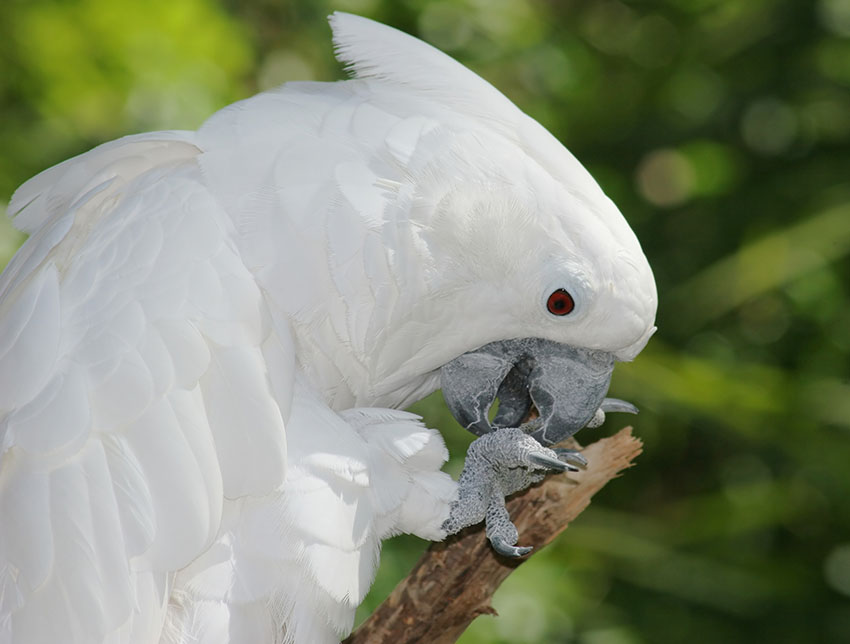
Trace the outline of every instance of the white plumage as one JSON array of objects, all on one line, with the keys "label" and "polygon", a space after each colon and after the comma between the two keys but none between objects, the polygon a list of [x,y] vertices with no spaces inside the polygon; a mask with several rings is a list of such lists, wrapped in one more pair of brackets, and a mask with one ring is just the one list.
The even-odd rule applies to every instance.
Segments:
[{"label": "white plumage", "polygon": [[[437,389],[441,364],[491,340],[528,334],[608,349],[628,360],[651,334],[655,289],[639,245],[618,211],[569,152],[491,86],[446,56],[409,36],[353,15],[333,15],[335,46],[360,79],[333,84],[294,83],[225,108],[195,132],[160,132],[122,138],[56,166],[25,183],[15,194],[8,213],[30,237],[0,279],[0,644],[117,643],[334,642],[347,631],[375,573],[382,539],[404,531],[439,540],[455,484],[439,469],[447,456],[441,438],[412,415],[395,410]],[[576,290],[595,294],[569,329],[539,317],[539,292],[555,275],[573,280]]]}]

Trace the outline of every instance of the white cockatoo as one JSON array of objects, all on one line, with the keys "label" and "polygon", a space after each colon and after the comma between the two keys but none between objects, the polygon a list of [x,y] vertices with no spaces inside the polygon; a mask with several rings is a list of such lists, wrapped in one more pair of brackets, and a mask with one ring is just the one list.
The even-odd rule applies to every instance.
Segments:
[{"label": "white cockatoo", "polygon": [[[17,190],[8,210],[16,226],[30,235],[0,280],[0,644],[93,643],[313,644],[338,641],[352,626],[354,612],[373,580],[382,539],[404,532],[435,540],[485,518],[491,543],[504,556],[524,554],[504,507],[503,494],[547,472],[581,464],[581,456],[546,447],[615,410],[633,410],[627,403],[604,397],[615,360],[632,360],[654,331],[656,293],[651,270],[635,236],[616,207],[566,148],[489,84],[439,51],[403,33],[359,17],[338,13],[330,17],[338,57],[353,70],[354,79],[338,83],[294,82],[220,110],[197,131],[154,132],[113,141],[40,173]],[[441,436],[401,409],[442,386],[450,408],[463,425],[479,434],[459,484],[439,470],[447,455]],[[533,401],[542,418],[517,429]],[[485,413],[498,395],[502,407],[491,425]]]}]

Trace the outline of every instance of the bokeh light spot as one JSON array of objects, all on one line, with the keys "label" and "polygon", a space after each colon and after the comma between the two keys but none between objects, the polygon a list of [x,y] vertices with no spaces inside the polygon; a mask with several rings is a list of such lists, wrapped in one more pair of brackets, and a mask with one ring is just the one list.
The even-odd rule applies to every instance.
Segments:
[{"label": "bokeh light spot", "polygon": [[641,195],[648,201],[654,205],[664,207],[670,207],[682,204],[689,199],[693,192],[695,184],[695,176],[693,168],[685,155],[673,149],[659,149],[648,153],[639,163],[636,173],[636,182]]},{"label": "bokeh light spot", "polygon": [[312,80],[316,78],[316,74],[310,62],[295,52],[284,50],[276,50],[269,53],[263,62],[258,74],[258,84],[260,89],[265,90],[277,87],[288,81],[301,80]]},{"label": "bokeh light spot", "polygon": [[845,37],[850,37],[850,0],[821,0],[818,4],[818,13],[821,24],[828,30]]},{"label": "bokeh light spot", "polygon": [[753,103],[745,110],[740,123],[742,136],[749,148],[761,154],[768,155],[774,155],[782,153],[792,144],[796,136],[798,128],[797,118],[793,110],[785,103],[773,98],[766,98]]},{"label": "bokeh light spot", "polygon": [[441,49],[449,51],[455,51],[468,45],[474,34],[470,13],[466,8],[447,2],[436,2],[426,6],[419,18],[418,24],[423,37],[430,43]]},{"label": "bokeh light spot", "polygon": [[850,597],[850,543],[845,543],[834,548],[825,559],[823,566],[824,577],[829,586],[838,592]]},{"label": "bokeh light spot", "polygon": [[665,97],[668,103],[677,113],[694,122],[700,122],[711,116],[715,111],[725,95],[725,85],[718,75],[709,69],[702,67],[688,67],[672,75],[666,88]]},{"label": "bokeh light spot", "polygon": [[757,344],[767,344],[775,342],[783,336],[790,326],[790,316],[787,306],[780,297],[769,295],[747,303],[739,311],[739,322],[742,333],[748,340]]}]

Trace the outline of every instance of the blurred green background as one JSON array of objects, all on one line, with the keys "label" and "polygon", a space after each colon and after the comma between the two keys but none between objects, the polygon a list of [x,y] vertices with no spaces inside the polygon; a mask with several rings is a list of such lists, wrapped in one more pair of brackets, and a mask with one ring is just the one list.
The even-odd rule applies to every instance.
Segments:
[{"label": "blurred green background", "polygon": [[[610,484],[557,542],[518,569],[494,598],[501,618],[479,617],[461,641],[604,644],[673,642],[847,642],[850,634],[850,145],[850,0],[590,0],[323,1],[295,0],[3,0],[0,11],[0,201],[32,174],[103,141],[149,129],[194,128],[220,106],[291,79],[339,79],[325,16],[335,8],[360,13],[418,35],[469,65],[552,131],[591,170],[634,227],[655,270],[660,297],[659,332],[636,362],[618,367],[611,392],[643,409],[634,425],[646,448],[635,467]],[[425,544],[411,537],[387,542],[378,580],[361,613],[365,616],[412,566]],[[429,423],[444,430],[457,468],[469,439],[448,417],[437,394],[415,407]],[[0,265],[4,265],[22,239],[4,219],[0,225]],[[621,427],[621,416],[579,436],[585,443]]]}]

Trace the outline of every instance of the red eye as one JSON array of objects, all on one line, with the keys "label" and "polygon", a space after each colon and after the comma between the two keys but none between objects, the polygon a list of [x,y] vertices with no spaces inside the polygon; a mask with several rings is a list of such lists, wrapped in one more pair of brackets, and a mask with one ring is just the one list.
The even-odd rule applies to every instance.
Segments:
[{"label": "red eye", "polygon": [[570,313],[574,308],[575,304],[571,295],[565,289],[558,289],[549,296],[547,303],[547,310],[554,315],[562,316]]}]

